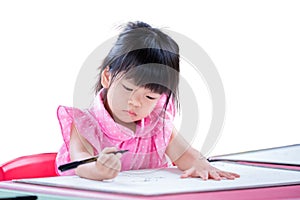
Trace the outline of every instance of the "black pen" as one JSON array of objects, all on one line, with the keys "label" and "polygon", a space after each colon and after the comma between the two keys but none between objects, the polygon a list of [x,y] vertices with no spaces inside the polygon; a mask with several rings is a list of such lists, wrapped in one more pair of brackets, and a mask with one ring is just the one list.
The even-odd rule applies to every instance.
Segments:
[{"label": "black pen", "polygon": [[18,196],[14,197],[0,198],[0,200],[36,200],[38,197],[34,195],[28,195],[24,196]]},{"label": "black pen", "polygon": [[[82,160],[78,161],[71,162],[66,164],[61,165],[57,168],[62,172],[68,170],[73,169],[79,166],[80,165],[92,162],[97,161],[98,157],[98,155],[96,156]],[[115,154],[120,153],[122,154],[128,151],[129,150],[120,150],[115,152],[111,152],[108,154]]]}]

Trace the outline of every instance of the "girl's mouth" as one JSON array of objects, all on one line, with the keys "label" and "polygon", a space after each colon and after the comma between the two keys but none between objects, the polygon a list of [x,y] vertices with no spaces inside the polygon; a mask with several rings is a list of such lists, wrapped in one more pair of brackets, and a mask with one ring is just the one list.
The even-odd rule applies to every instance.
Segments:
[{"label": "girl's mouth", "polygon": [[138,115],[134,112],[132,111],[127,111],[127,112],[130,116],[134,116],[134,117]]}]

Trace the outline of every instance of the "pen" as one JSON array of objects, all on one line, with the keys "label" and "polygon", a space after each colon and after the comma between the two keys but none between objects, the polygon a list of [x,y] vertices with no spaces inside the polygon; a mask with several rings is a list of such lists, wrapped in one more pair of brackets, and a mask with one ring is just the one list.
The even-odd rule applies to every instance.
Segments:
[{"label": "pen", "polygon": [[3,200],[1,199],[6,200],[36,200],[38,197],[34,195],[29,195],[27,196],[18,196],[14,197],[0,198],[0,200]]},{"label": "pen", "polygon": [[[92,162],[97,161],[98,157],[98,155],[96,156],[82,160],[78,161],[71,162],[66,164],[61,165],[57,168],[62,172],[68,170],[73,169],[79,166],[80,165]],[[111,154],[115,154],[120,153],[122,154],[128,151],[129,150],[121,150],[117,151],[108,153]]]}]

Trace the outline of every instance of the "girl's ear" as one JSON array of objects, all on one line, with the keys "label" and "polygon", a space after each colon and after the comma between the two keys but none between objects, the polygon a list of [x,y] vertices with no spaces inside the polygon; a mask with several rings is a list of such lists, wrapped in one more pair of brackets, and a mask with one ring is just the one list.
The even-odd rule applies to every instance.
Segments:
[{"label": "girl's ear", "polygon": [[101,76],[101,83],[104,89],[105,88],[109,88],[111,79],[111,73],[109,71],[109,66],[108,66],[102,71]]}]

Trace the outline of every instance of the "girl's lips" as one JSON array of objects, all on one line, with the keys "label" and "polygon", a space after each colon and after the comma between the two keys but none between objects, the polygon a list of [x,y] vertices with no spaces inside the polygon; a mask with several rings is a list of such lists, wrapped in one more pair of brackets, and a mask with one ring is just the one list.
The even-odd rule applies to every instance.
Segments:
[{"label": "girl's lips", "polygon": [[137,114],[135,112],[131,111],[125,111],[131,116],[137,116]]}]

